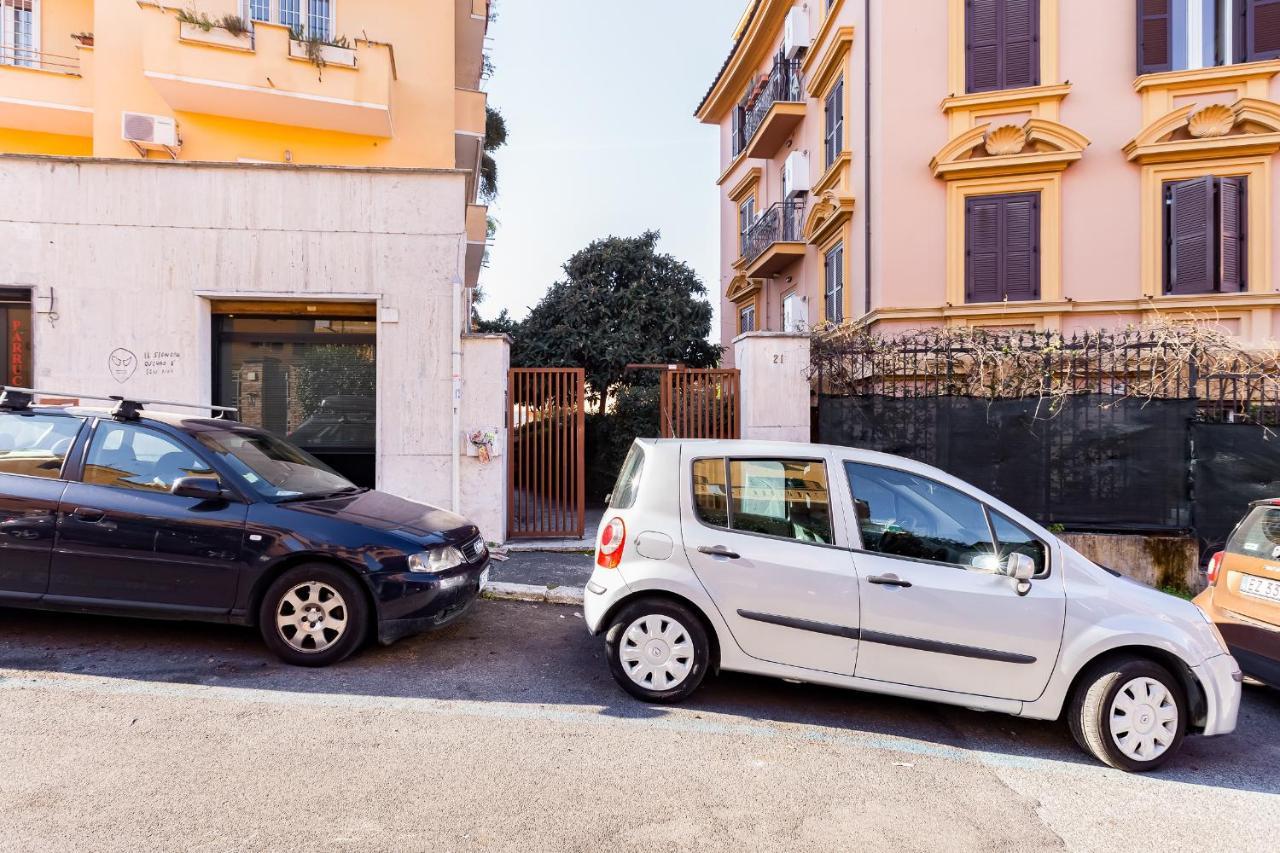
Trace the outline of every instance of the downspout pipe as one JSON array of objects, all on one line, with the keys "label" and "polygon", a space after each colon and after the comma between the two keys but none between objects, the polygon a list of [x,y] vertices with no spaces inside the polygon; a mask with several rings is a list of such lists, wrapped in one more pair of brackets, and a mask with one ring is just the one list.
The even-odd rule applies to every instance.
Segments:
[{"label": "downspout pipe", "polygon": [[864,316],[872,311],[872,254],[873,250],[872,233],[872,194],[871,147],[872,95],[871,74],[872,70],[871,53],[871,16],[872,0],[865,0],[864,12],[863,43],[865,65],[864,72],[864,145],[863,149],[864,167],[863,209],[865,226],[864,268]]},{"label": "downspout pipe", "polygon": [[[451,509],[456,514],[461,514],[460,490],[461,486],[461,412],[462,386],[462,336],[463,278],[456,273],[451,283],[452,294],[451,363],[452,387],[451,437],[452,456],[451,475]],[[465,232],[460,239],[460,251],[465,259],[465,243],[466,237]]]}]

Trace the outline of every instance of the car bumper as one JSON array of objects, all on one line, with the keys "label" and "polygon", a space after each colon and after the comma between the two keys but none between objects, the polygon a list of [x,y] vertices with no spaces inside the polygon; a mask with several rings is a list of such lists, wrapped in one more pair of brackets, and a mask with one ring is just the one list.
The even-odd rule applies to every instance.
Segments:
[{"label": "car bumper", "polygon": [[1206,716],[1203,734],[1207,736],[1227,734],[1235,730],[1242,691],[1242,677],[1240,667],[1230,654],[1221,654],[1205,661],[1191,670],[1204,691]]},{"label": "car bumper", "polygon": [[1222,635],[1231,653],[1239,664],[1244,674],[1273,688],[1280,689],[1280,626],[1274,626],[1236,615],[1232,612],[1217,606],[1213,597],[1214,588],[1210,587],[1196,598],[1195,602],[1214,623]]},{"label": "car bumper", "polygon": [[483,564],[463,567],[453,571],[434,574],[402,572],[372,575],[370,579],[378,609],[378,641],[385,645],[407,636],[441,627],[462,616],[479,596],[481,575],[490,567],[487,559]]},{"label": "car bumper", "polygon": [[593,635],[598,634],[607,627],[604,623],[605,618],[616,603],[627,595],[629,590],[619,571],[615,569],[605,569],[596,567],[584,590],[583,614],[587,629]]}]

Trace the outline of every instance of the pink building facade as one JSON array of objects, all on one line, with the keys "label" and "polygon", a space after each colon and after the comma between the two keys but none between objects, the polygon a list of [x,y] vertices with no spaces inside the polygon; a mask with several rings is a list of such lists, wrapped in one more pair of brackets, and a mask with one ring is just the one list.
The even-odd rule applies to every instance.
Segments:
[{"label": "pink building facade", "polygon": [[1280,136],[1280,0],[752,0],[735,32],[731,53],[697,110],[699,120],[720,128],[722,343],[746,331],[780,331],[859,323],[887,331],[945,325],[1072,331],[1169,320],[1213,323],[1259,347],[1280,338],[1280,258],[1276,253]]}]

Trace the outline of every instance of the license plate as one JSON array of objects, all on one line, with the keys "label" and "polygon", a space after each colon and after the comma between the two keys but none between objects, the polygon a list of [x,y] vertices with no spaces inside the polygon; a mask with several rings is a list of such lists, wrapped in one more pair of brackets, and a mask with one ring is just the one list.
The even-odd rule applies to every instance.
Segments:
[{"label": "license plate", "polygon": [[489,583],[490,570],[487,566],[480,574],[478,584],[478,590],[483,591]]},{"label": "license plate", "polygon": [[1249,575],[1242,580],[1239,588],[1241,594],[1267,600],[1280,602],[1280,580],[1272,580]]}]

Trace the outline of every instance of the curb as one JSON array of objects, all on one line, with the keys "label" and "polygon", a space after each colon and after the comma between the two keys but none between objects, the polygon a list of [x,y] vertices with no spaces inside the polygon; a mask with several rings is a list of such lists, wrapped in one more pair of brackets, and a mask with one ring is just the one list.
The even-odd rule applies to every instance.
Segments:
[{"label": "curb", "polygon": [[504,600],[547,603],[582,606],[584,599],[583,589],[569,587],[555,587],[497,582],[490,582],[482,593],[482,597],[493,600]]}]

